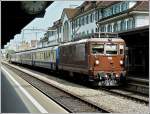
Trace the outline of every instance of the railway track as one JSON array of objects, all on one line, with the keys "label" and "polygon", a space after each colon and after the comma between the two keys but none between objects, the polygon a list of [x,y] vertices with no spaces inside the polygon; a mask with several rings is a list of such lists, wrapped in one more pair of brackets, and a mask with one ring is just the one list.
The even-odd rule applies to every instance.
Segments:
[{"label": "railway track", "polygon": [[128,99],[135,100],[133,101],[144,103],[147,105],[149,104],[149,97],[146,95],[140,94],[135,92],[124,90],[124,88],[116,89],[101,88],[99,88],[105,91],[110,93],[111,94],[117,95],[125,98]]},{"label": "railway track", "polygon": [[123,97],[129,99],[139,102],[144,103],[148,105],[149,103],[149,80],[145,79],[136,78],[132,77],[128,77],[127,80],[127,84],[125,86],[118,88],[114,88],[112,87],[111,89],[105,88],[100,88],[112,94],[118,95]]},{"label": "railway track", "polygon": [[7,64],[1,63],[4,65],[8,68],[13,70],[13,72],[14,72],[25,80],[33,86],[39,90],[47,96],[57,103],[69,112],[71,113],[84,112],[88,112],[105,113],[109,113],[110,111],[103,109],[86,101],[83,100],[78,97],[66,92],[61,89],[47,83],[36,78],[31,76],[30,74],[24,73],[24,72],[17,69]]},{"label": "railway track", "polygon": [[[138,94],[136,90],[136,93],[133,89],[133,91],[131,90],[127,90],[130,88],[126,89],[127,87],[124,88],[118,88],[120,89],[116,88],[110,88],[112,89],[108,88],[100,88],[100,90],[103,90],[110,94],[111,94],[123,97],[127,99],[129,99],[133,100],[137,102],[145,103],[147,106],[149,103],[149,98],[147,94],[142,94],[139,92]],[[144,84],[144,81],[143,82]]]},{"label": "railway track", "polygon": [[127,79],[127,83],[128,82],[126,87],[124,89],[126,90],[135,92],[143,94],[148,96],[149,94],[149,80],[148,79],[144,79],[132,77],[128,77]]}]

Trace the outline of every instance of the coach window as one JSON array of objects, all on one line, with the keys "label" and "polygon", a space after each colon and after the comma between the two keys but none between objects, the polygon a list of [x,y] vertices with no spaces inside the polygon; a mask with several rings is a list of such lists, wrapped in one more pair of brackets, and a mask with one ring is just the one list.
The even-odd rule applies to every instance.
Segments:
[{"label": "coach window", "polygon": [[43,54],[43,61],[45,58],[45,53],[43,51],[42,56]]},{"label": "coach window", "polygon": [[41,51],[41,60],[43,58],[42,55],[43,55]]},{"label": "coach window", "polygon": [[92,44],[92,53],[95,54],[104,54],[104,44]]},{"label": "coach window", "polygon": [[43,61],[45,58],[45,52],[42,53],[43,57]]}]

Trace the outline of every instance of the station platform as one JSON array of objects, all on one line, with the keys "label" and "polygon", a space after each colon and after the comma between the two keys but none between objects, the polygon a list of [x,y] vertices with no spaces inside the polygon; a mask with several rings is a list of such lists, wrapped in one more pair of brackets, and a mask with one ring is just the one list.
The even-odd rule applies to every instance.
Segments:
[{"label": "station platform", "polygon": [[1,72],[2,81],[1,90],[2,95],[1,97],[2,101],[1,106],[2,104],[1,112],[4,113],[68,113],[67,111],[53,101],[42,93],[27,82],[14,73],[10,70],[4,66],[2,64],[1,69],[2,69]]}]

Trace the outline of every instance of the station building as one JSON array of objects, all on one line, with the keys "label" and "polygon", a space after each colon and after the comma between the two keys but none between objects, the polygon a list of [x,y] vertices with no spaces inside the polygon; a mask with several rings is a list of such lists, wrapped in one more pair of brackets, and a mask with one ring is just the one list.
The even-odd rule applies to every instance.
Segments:
[{"label": "station building", "polygon": [[[102,32],[120,32],[125,31],[144,26],[149,25],[149,13],[148,9],[149,9],[148,1],[85,1],[81,6],[74,8],[65,8],[62,13],[61,18],[60,20],[59,18],[59,23],[61,23],[59,27],[56,27],[54,23],[53,27],[58,30],[59,28],[60,32],[56,32],[53,35],[57,34],[56,36],[62,37],[60,38],[60,42],[67,42],[75,39],[78,38],[84,37],[89,34],[92,33],[101,31]],[[59,36],[58,34],[62,33]]]}]

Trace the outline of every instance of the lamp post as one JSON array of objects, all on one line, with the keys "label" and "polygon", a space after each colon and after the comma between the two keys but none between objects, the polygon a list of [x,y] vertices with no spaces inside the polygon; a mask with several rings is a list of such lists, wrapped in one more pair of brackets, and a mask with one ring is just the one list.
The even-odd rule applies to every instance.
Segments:
[{"label": "lamp post", "polygon": [[[52,31],[56,32],[58,30],[54,29],[50,30],[42,29],[36,29],[38,28],[34,29],[35,28],[31,29],[23,29],[22,32],[22,43],[23,45],[24,33],[25,35],[24,31],[27,30],[36,31],[40,31],[47,32]],[[39,32],[36,32],[36,42],[37,40],[37,33]],[[55,33],[55,39],[57,37]],[[36,48],[37,46],[37,41],[36,43]]]},{"label": "lamp post", "polygon": [[[25,35],[24,31],[28,31],[26,30],[30,31],[28,30],[33,31],[46,31],[43,29],[36,29],[32,28],[34,29],[23,29],[22,32],[22,45],[23,45],[24,33]],[[37,46],[37,33],[38,33],[40,32],[35,32],[36,44],[36,48]]]}]

